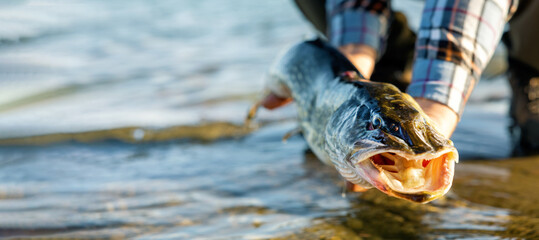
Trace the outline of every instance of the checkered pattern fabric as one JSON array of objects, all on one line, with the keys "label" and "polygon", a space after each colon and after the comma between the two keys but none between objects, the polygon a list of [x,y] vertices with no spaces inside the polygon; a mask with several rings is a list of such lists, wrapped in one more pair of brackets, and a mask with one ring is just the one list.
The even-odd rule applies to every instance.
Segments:
[{"label": "checkered pattern fabric", "polygon": [[408,89],[408,93],[415,97],[422,97],[444,103],[460,115],[471,92],[495,50],[501,37],[506,22],[509,16],[514,9],[512,1],[504,0],[440,0],[438,1],[427,1],[424,9],[416,46],[416,53],[413,71],[412,82]]},{"label": "checkered pattern fabric", "polygon": [[383,52],[387,36],[388,26],[388,21],[390,14],[389,2],[377,0],[329,0],[325,2],[329,25],[327,34],[331,43],[336,46],[340,46],[353,43],[356,44],[365,44],[370,46],[377,50],[379,57]]},{"label": "checkered pattern fabric", "polygon": [[[407,91],[412,96],[430,99],[447,105],[460,115],[473,88],[479,79],[482,71],[492,56],[503,32],[506,21],[515,10],[519,0],[427,0],[424,8],[416,46],[416,54],[413,69],[412,82]],[[378,5],[388,8],[388,1],[362,1],[330,0],[327,7],[329,19],[331,23],[329,37],[332,43],[338,46],[349,43],[365,43],[381,51],[387,35],[387,24],[389,16],[387,9],[380,10],[366,7]],[[377,32],[379,36],[371,36]]]}]

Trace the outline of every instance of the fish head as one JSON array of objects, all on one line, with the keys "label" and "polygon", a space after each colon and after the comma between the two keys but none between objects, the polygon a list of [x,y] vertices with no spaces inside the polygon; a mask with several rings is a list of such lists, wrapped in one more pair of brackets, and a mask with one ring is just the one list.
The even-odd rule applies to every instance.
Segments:
[{"label": "fish head", "polygon": [[[359,92],[341,105],[333,114],[326,127],[326,148],[335,166],[344,178],[353,183],[366,187],[374,187],[391,196],[421,203],[426,203],[442,196],[450,189],[453,179],[455,162],[458,162],[458,153],[451,140],[445,137],[438,131],[433,123],[411,96],[401,92],[391,84],[370,82],[364,82],[357,88]],[[369,94],[369,98],[357,96]]]}]

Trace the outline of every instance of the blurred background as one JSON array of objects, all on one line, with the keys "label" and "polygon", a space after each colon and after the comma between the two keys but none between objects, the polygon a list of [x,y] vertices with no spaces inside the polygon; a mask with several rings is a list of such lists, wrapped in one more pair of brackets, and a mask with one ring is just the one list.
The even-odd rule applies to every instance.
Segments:
[{"label": "blurred background", "polygon": [[[416,238],[466,238],[537,237],[537,195],[529,194],[539,170],[530,160],[493,161],[509,157],[511,146],[507,133],[509,89],[502,71],[505,67],[503,46],[498,49],[494,62],[472,95],[460,125],[453,137],[462,159],[490,159],[486,161],[468,161],[459,165],[453,191],[445,198],[428,205],[419,205],[388,198],[376,192],[342,194],[343,184],[333,169],[322,165],[309,153],[302,137],[293,137],[284,145],[280,138],[296,125],[294,105],[270,112],[262,110],[257,120],[259,127],[255,132],[242,126],[248,107],[260,96],[265,73],[278,53],[292,44],[316,35],[290,0],[255,1],[243,0],[121,1],[43,0],[39,1],[3,0],[0,4],[0,238],[70,238],[247,239],[321,239],[339,237],[343,239]],[[422,1],[394,1],[394,7],[407,15],[413,30],[418,26]]]}]

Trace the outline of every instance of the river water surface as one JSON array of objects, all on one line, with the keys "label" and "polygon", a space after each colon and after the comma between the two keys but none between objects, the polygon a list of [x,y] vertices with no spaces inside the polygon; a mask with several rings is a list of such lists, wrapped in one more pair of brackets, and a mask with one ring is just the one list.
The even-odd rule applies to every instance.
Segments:
[{"label": "river water surface", "polygon": [[[293,105],[273,112],[261,110],[256,128],[245,128],[242,123],[248,108],[261,92],[264,75],[277,53],[287,46],[312,35],[312,31],[289,1],[207,0],[187,1],[104,1],[51,0],[47,1],[1,1],[0,6],[0,238],[31,239],[303,239],[496,239],[505,238],[528,239],[539,238],[539,197],[538,193],[539,157],[509,159],[511,148],[507,132],[509,91],[503,78],[481,81],[473,95],[453,139],[461,156],[452,190],[442,199],[423,205],[387,197],[375,190],[359,193],[343,193],[343,183],[334,169],[322,164],[310,153],[304,140],[296,135],[283,144],[281,137],[295,127],[295,111]],[[411,12],[421,7],[419,1],[412,1],[402,9]]]}]

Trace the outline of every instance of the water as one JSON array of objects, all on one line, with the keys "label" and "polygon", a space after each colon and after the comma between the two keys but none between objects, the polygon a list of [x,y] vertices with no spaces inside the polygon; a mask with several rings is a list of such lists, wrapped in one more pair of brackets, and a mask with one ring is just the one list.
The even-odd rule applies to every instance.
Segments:
[{"label": "water", "polygon": [[481,82],[474,94],[453,139],[464,161],[458,164],[454,186],[447,196],[430,204],[421,205],[387,197],[376,191],[343,194],[343,182],[334,170],[322,164],[309,152],[303,138],[296,136],[282,144],[281,137],[295,126],[293,105],[277,111],[261,111],[256,132],[241,125],[247,109],[263,86],[262,77],[277,53],[286,46],[311,35],[311,30],[289,1],[196,1],[50,1],[2,1],[0,14],[0,238],[81,239],[123,238],[192,239],[385,239],[389,238],[428,239],[464,239],[537,238],[539,225],[536,184],[539,167],[539,158],[475,161],[469,159],[506,159],[511,149],[506,131],[506,115],[509,92],[503,78]]}]

